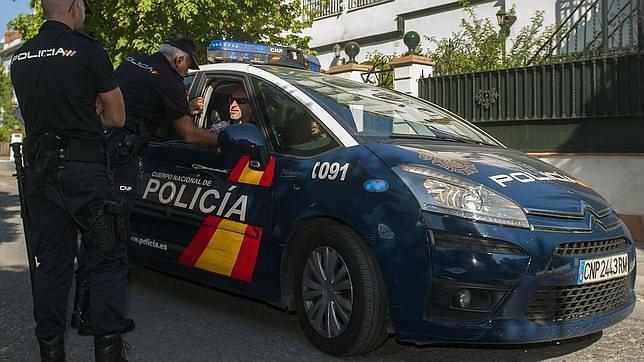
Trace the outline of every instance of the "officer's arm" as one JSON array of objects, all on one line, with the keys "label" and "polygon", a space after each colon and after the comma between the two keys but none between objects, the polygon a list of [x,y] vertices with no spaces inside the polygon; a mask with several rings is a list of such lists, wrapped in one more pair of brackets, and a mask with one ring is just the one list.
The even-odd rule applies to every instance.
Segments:
[{"label": "officer's arm", "polygon": [[215,133],[209,132],[203,129],[195,127],[190,116],[184,116],[174,121],[174,125],[177,132],[186,142],[193,144],[201,145],[206,146],[216,146],[217,144],[218,135]]},{"label": "officer's arm", "polygon": [[100,116],[103,126],[111,128],[116,127],[122,127],[125,122],[125,110],[123,98],[120,88],[118,87],[108,92],[102,93],[98,93],[98,97],[103,105],[103,110],[99,116]]}]

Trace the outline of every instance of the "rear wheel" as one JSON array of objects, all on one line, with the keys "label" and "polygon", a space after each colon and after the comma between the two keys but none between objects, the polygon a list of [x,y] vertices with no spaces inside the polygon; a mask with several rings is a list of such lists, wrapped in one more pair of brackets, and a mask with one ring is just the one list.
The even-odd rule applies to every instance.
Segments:
[{"label": "rear wheel", "polygon": [[345,356],[369,352],[383,344],[387,336],[385,321],[386,307],[384,286],[378,266],[369,248],[354,231],[344,226],[335,224],[328,224],[320,227],[305,240],[299,240],[300,247],[295,250],[295,291],[298,318],[302,329],[312,344],[324,352],[336,356]]}]

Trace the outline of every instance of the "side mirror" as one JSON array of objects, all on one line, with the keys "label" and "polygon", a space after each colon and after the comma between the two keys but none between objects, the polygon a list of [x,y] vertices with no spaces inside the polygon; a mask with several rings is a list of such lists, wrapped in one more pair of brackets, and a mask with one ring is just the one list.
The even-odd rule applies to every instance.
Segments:
[{"label": "side mirror", "polygon": [[249,155],[251,162],[251,167],[264,170],[268,163],[269,157],[265,140],[260,131],[254,124],[234,124],[227,127],[220,132],[218,136],[218,142],[220,149],[224,152],[243,154]]}]

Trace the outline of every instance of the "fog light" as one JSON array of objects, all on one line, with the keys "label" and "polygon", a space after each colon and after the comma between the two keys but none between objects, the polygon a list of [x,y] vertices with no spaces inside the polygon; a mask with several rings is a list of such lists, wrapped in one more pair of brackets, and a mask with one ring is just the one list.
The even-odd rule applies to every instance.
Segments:
[{"label": "fog light", "polygon": [[471,292],[467,289],[462,289],[458,291],[457,291],[456,295],[458,303],[458,305],[462,308],[467,308],[471,304],[472,298]]}]

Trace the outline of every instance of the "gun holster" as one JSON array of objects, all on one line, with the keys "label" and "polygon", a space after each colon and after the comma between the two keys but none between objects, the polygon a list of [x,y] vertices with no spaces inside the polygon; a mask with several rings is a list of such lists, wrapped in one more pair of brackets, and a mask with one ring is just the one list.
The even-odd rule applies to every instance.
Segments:
[{"label": "gun holster", "polygon": [[123,136],[121,140],[118,142],[116,150],[115,157],[117,160],[122,159],[126,159],[131,157],[135,148],[137,141],[139,137],[132,134],[128,134]]},{"label": "gun holster", "polygon": [[105,206],[105,212],[112,216],[112,220],[114,225],[117,240],[124,242],[129,239],[129,206],[126,201],[115,192],[112,191],[110,195],[110,200],[108,200]]},{"label": "gun holster", "polygon": [[33,184],[40,187],[44,186],[49,180],[50,183],[54,182],[56,169],[60,165],[61,160],[58,156],[58,151],[62,148],[64,143],[62,138],[52,133],[47,132],[39,136],[25,138],[23,147],[25,167],[27,176]]},{"label": "gun holster", "polygon": [[107,141],[109,146],[108,147],[111,153],[111,160],[113,164],[122,164],[130,161],[137,151],[140,141],[141,136],[124,129],[115,129],[111,131]]}]

